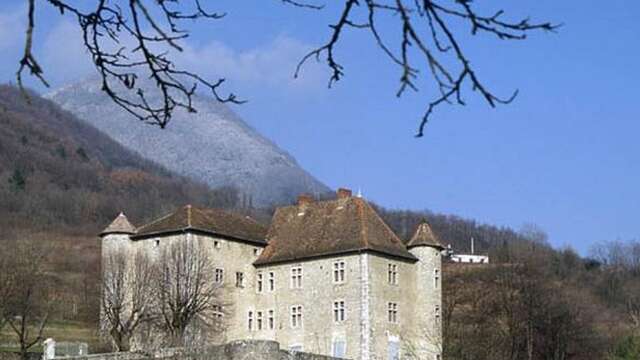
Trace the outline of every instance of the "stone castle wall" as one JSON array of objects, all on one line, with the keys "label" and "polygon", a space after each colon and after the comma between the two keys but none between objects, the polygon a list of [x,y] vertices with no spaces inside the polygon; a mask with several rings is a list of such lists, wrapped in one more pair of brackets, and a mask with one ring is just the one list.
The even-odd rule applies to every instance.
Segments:
[{"label": "stone castle wall", "polygon": [[406,344],[411,348],[407,351],[414,353],[417,358],[436,359],[441,358],[442,348],[442,263],[440,250],[432,247],[421,246],[410,249],[410,252],[420,260],[417,264],[415,284],[416,298],[415,306],[416,312],[408,335],[417,340],[410,344]]},{"label": "stone castle wall", "polygon": [[338,360],[334,358],[303,352],[293,352],[282,350],[277,342],[271,341],[248,340],[234,341],[223,345],[211,346],[195,349],[165,349],[152,354],[148,354],[132,352],[95,354],[85,356],[69,357],[56,357],[55,360],[209,360],[213,359],[220,360]]},{"label": "stone castle wall", "polygon": [[[142,251],[152,255],[159,254],[176,242],[189,241],[203,243],[216,267],[224,269],[224,297],[226,331],[221,339],[211,339],[210,343],[224,343],[237,340],[247,344],[254,340],[278,341],[284,349],[300,345],[302,351],[321,354],[332,354],[335,341],[344,341],[347,359],[386,359],[390,346],[398,346],[401,357],[414,353],[425,354],[416,358],[436,359],[441,350],[441,326],[435,317],[435,308],[441,304],[441,287],[442,275],[439,250],[429,247],[416,247],[410,251],[421,260],[415,263],[367,253],[311,259],[299,262],[256,267],[252,266],[263,247],[248,243],[189,233],[174,235],[131,241],[125,238],[107,236],[103,244],[103,256],[119,242],[124,242],[131,252]],[[303,327],[295,329],[291,327],[290,308],[294,305],[303,305]],[[345,282],[340,284],[333,283],[333,263],[339,260],[345,260]],[[292,266],[301,266],[303,270],[303,289],[290,288]],[[334,323],[333,302],[337,300],[345,301],[346,317],[344,322]],[[398,303],[398,323],[388,322],[388,302]],[[398,284],[388,284],[388,264],[397,264]],[[268,327],[268,310],[274,310],[275,325],[273,330]],[[259,293],[256,287],[258,273],[263,273],[263,291]],[[243,287],[236,287],[236,272],[241,272],[244,277]],[[275,277],[275,290],[270,292],[269,275],[272,271]],[[248,310],[253,313],[253,330],[248,330]],[[257,329],[258,311],[262,312],[262,330]],[[440,285],[435,287],[434,270],[439,271]],[[112,360],[86,358],[77,360]],[[308,359],[303,357],[288,357],[292,359]]]},{"label": "stone castle wall", "polygon": [[[265,273],[265,280],[269,272],[273,272],[276,279],[276,292],[266,292],[258,295],[254,306],[255,310],[275,309],[276,317],[276,331],[254,332],[254,336],[267,336],[287,347],[301,346],[304,351],[325,354],[333,354],[333,347],[336,342],[344,342],[347,358],[360,358],[361,306],[360,286],[361,282],[360,254],[340,256],[259,267],[255,271]],[[291,309],[295,305],[303,305],[303,323],[301,327],[292,328],[290,319]],[[292,267],[300,267],[303,271],[302,289],[291,288],[291,271]],[[333,265],[339,261],[345,261],[345,282],[334,283]],[[335,301],[345,301],[345,321],[334,322],[333,306]]]}]

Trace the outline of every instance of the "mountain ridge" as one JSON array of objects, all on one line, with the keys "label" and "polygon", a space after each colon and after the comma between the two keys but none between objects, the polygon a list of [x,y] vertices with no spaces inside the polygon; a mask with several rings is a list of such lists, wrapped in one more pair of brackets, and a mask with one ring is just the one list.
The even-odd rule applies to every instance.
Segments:
[{"label": "mountain ridge", "polygon": [[101,91],[99,83],[91,78],[76,83],[67,85],[45,96],[80,118],[108,135],[123,146],[177,173],[207,184],[212,187],[234,186],[255,205],[261,207],[287,203],[303,192],[318,195],[328,192],[329,188],[301,167],[293,156],[259,133],[226,105],[210,100],[198,95],[194,96],[194,106],[198,111],[192,115],[181,109],[177,109],[169,126],[163,129],[139,122],[117,106]]}]

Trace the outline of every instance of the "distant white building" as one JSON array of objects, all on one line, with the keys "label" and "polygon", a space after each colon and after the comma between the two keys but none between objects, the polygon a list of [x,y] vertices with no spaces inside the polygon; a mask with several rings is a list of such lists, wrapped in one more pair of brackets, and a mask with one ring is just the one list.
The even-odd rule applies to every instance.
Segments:
[{"label": "distant white building", "polygon": [[471,243],[471,254],[456,254],[452,249],[450,244],[446,250],[449,261],[457,263],[482,264],[489,264],[489,255],[479,255],[475,254],[474,239],[473,237],[470,239]]},{"label": "distant white building", "polygon": [[450,261],[458,263],[475,263],[482,264],[489,263],[489,257],[486,255],[463,254],[462,254],[454,254],[449,257]]}]

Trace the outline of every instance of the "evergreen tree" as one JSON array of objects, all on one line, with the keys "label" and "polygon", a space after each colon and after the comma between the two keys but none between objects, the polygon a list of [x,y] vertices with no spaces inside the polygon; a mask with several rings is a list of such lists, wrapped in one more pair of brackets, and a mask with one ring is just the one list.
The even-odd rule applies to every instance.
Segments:
[{"label": "evergreen tree", "polygon": [[13,172],[12,176],[9,179],[9,183],[13,188],[16,191],[22,191],[25,189],[26,185],[26,177],[20,169],[16,168]]}]

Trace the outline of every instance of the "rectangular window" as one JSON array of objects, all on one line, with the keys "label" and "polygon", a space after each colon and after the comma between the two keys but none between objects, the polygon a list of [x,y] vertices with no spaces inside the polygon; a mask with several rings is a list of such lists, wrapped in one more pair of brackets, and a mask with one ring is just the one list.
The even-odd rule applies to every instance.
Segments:
[{"label": "rectangular window", "polygon": [[248,330],[251,331],[253,330],[253,311],[249,311],[248,314],[248,320],[247,324],[248,326]]},{"label": "rectangular window", "polygon": [[440,274],[438,269],[434,269],[434,287],[437,288],[439,287]]},{"label": "rectangular window", "polygon": [[298,289],[302,288],[302,275],[303,277],[302,267],[298,266],[296,267],[292,267],[291,270],[291,288],[296,289]]},{"label": "rectangular window", "polygon": [[334,278],[333,276],[334,283],[344,283],[345,279],[345,261],[343,260],[339,260],[335,262],[334,263]]},{"label": "rectangular window", "polygon": [[263,274],[262,272],[258,272],[257,275],[257,280],[256,289],[258,293],[262,293],[263,291]]},{"label": "rectangular window", "polygon": [[221,268],[216,268],[215,271],[215,282],[219,284],[222,284],[224,281],[224,270]]},{"label": "rectangular window", "polygon": [[214,248],[219,249],[221,248],[221,244],[220,241],[214,241]]},{"label": "rectangular window", "polygon": [[223,309],[221,305],[214,305],[213,308],[213,315],[214,319],[219,320],[221,320],[224,316],[224,314]]},{"label": "rectangular window", "polygon": [[434,311],[434,314],[436,323],[440,322],[441,313],[439,304],[438,306],[437,304]]},{"label": "rectangular window", "polygon": [[332,344],[332,356],[335,358],[345,358],[346,356],[346,341],[342,340],[334,340]]},{"label": "rectangular window", "polygon": [[271,330],[275,329],[275,314],[274,310],[268,310],[268,328]]},{"label": "rectangular window", "polygon": [[293,328],[297,328],[302,327],[302,320],[303,322],[302,311],[303,309],[301,305],[295,305],[291,307],[291,327]]},{"label": "rectangular window", "polygon": [[388,321],[391,323],[397,323],[398,305],[398,304],[393,302],[389,302],[388,305]]},{"label": "rectangular window", "polygon": [[339,301],[334,301],[333,306],[334,318],[334,322],[338,323],[339,322],[343,322],[345,319],[345,302],[341,300]]},{"label": "rectangular window", "polygon": [[244,274],[241,272],[236,272],[236,287],[240,288],[244,288]]},{"label": "rectangular window", "polygon": [[262,330],[263,326],[263,312],[261,311],[257,311],[256,324],[257,329],[258,331]]},{"label": "rectangular window", "polygon": [[398,283],[398,269],[396,264],[388,264],[388,283],[393,285],[397,285]]},{"label": "rectangular window", "polygon": [[273,272],[269,272],[268,278],[269,286],[269,291],[275,291],[275,273]]}]

